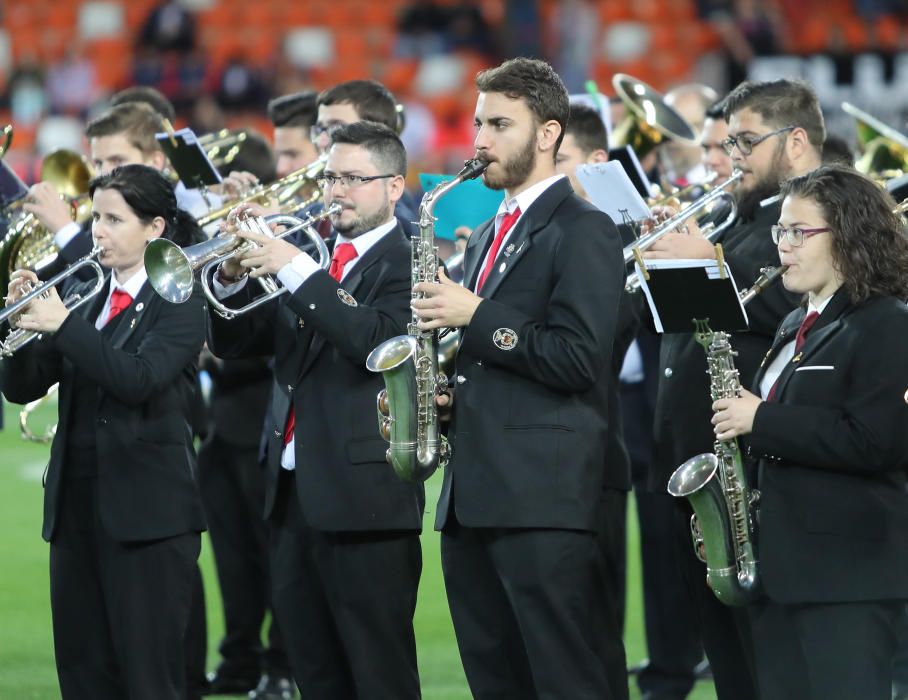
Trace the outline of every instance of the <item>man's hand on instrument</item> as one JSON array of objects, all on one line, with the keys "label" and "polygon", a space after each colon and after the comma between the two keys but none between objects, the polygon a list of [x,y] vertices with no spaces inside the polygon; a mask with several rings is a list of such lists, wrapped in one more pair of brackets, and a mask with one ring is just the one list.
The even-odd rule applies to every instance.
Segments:
[{"label": "man's hand on instrument", "polygon": [[263,234],[249,231],[239,230],[236,235],[258,244],[257,246],[239,257],[240,266],[250,271],[250,276],[256,278],[271,274],[275,274],[302,252],[299,248],[285,240],[273,238]]},{"label": "man's hand on instrument", "polygon": [[441,328],[456,328],[468,326],[482,298],[450,279],[441,267],[438,271],[439,283],[419,283],[414,289],[425,296],[421,299],[417,299],[412,302],[412,308],[421,320],[416,324],[420,330],[431,330]]},{"label": "man's hand on instrument", "polygon": [[259,184],[258,178],[252,173],[245,171],[232,171],[223,180],[219,187],[219,193],[228,198],[236,198],[241,196]]},{"label": "man's hand on instrument", "polygon": [[23,204],[23,209],[35,215],[42,226],[46,227],[52,234],[58,231],[73,221],[73,214],[71,205],[62,198],[54,185],[45,181],[35,184],[30,188],[27,202]]},{"label": "man's hand on instrument", "polygon": [[41,333],[54,333],[59,329],[70,313],[60,298],[56,288],[51,288],[45,296],[34,299],[19,317],[15,324],[20,328]]},{"label": "man's hand on instrument", "polygon": [[656,241],[643,252],[643,258],[648,259],[715,259],[715,248],[696,228],[696,233],[692,232],[687,234],[673,232],[667,233]]},{"label": "man's hand on instrument", "polygon": [[714,402],[712,406],[714,413],[712,422],[717,439],[724,441],[752,432],[755,415],[758,408],[762,402],[761,398],[743,389],[739,397],[728,399],[720,399]]}]

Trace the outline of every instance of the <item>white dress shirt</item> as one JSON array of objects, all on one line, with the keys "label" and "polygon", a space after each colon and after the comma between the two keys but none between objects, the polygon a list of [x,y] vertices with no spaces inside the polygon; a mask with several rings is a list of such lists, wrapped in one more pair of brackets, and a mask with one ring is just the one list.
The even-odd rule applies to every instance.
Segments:
[{"label": "white dress shirt", "polygon": [[105,302],[95,322],[95,328],[100,329],[106,324],[109,313],[112,294],[114,290],[119,289],[129,294],[133,300],[137,297],[142,287],[148,279],[146,270],[143,265],[125,284],[120,284],[116,279],[116,274],[112,272],[110,278],[110,283],[109,288]]}]

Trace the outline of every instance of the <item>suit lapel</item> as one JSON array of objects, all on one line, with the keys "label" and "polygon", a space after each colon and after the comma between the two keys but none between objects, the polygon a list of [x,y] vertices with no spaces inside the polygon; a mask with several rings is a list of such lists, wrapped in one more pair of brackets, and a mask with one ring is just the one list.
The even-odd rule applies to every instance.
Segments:
[{"label": "suit lapel", "polygon": [[154,302],[155,294],[149,282],[145,281],[137,296],[127,308],[120,313],[117,325],[113,330],[110,338],[113,348],[120,349],[131,336],[138,326],[150,304]]},{"label": "suit lapel", "polygon": [[470,237],[465,252],[464,272],[463,281],[464,286],[471,290],[475,289],[477,279],[480,266],[491,243],[494,232],[494,224],[495,218],[479,226]]},{"label": "suit lapel", "polygon": [[[369,249],[361,258],[355,259],[355,265],[339,285],[354,297],[362,282],[364,274],[371,268],[378,263],[388,250],[395,245],[399,244],[401,238],[406,238],[399,222],[397,226],[373,245]],[[326,339],[321,334],[313,333],[307,349],[300,365],[298,381],[306,374],[325,346]]]},{"label": "suit lapel", "polygon": [[563,178],[554,183],[539,196],[517,222],[506,244],[499,253],[481,291],[481,295],[485,298],[492,297],[503,281],[526,255],[531,245],[531,237],[549,223],[556,208],[572,191],[567,179]]}]

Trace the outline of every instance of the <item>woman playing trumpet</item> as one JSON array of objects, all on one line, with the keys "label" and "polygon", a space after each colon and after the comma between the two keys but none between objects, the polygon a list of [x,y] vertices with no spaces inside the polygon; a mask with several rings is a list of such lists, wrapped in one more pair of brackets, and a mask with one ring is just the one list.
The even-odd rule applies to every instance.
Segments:
[{"label": "woman playing trumpet", "polygon": [[746,436],[751,455],[758,459],[756,485],[761,494],[758,528],[759,557],[766,597],[748,608],[760,697],[775,700],[889,700],[897,628],[908,598],[908,394],[908,241],[903,224],[893,212],[894,202],[879,187],[853,170],[829,165],[783,184],[781,218],[771,232],[786,270],[782,282],[789,291],[804,294],[804,303],[784,320],[755,380],[756,393],[715,401],[713,422],[718,440]]},{"label": "woman playing trumpet", "polygon": [[[203,295],[194,295],[186,305],[168,304],[147,285],[142,255],[147,241],[164,236],[185,245],[200,237],[194,219],[177,208],[172,186],[154,168],[129,164],[91,181],[93,239],[103,249],[99,262],[111,270],[110,280],[90,303],[69,310],[55,290],[29,303],[13,324],[44,335],[3,362],[0,380],[5,397],[21,404],[39,397],[55,382],[60,382],[59,423],[46,475],[43,537],[50,542],[50,587],[56,662],[62,698],[86,698],[173,699],[183,698],[184,672],[183,638],[189,612],[191,587],[204,521],[194,474],[195,462],[187,411],[205,328]],[[37,277],[21,269],[13,274],[7,293],[14,303]]]}]

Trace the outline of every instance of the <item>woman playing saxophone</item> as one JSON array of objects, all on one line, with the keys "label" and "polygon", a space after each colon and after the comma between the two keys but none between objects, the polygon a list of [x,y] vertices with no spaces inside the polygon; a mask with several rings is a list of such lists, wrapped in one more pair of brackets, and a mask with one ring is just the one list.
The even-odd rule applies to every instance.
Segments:
[{"label": "woman playing saxophone", "polygon": [[756,484],[761,493],[759,551],[765,598],[748,606],[760,697],[774,700],[889,699],[892,659],[896,642],[895,628],[908,598],[908,404],[904,393],[908,382],[908,241],[903,224],[893,212],[894,202],[874,183],[848,168],[828,166],[788,181],[782,188],[783,203],[779,222],[771,231],[786,269],[782,282],[789,291],[804,294],[804,303],[784,320],[755,380],[755,392],[715,401],[713,424],[719,441],[746,435],[751,455],[757,459]]}]

